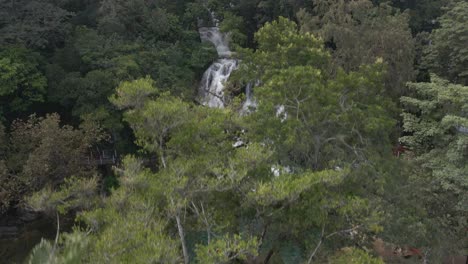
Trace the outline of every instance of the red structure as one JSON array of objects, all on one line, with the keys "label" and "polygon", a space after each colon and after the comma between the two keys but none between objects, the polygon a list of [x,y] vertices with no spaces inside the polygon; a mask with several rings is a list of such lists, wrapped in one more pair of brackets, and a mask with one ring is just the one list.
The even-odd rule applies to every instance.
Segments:
[{"label": "red structure", "polygon": [[391,150],[393,151],[393,155],[397,157],[400,157],[401,154],[405,153],[405,151],[409,150],[405,147],[400,143],[399,143]]}]

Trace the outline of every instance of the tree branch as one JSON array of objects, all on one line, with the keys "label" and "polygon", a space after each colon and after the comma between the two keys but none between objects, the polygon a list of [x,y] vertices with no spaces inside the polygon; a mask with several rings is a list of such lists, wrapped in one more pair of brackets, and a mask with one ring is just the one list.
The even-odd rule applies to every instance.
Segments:
[{"label": "tree branch", "polygon": [[313,258],[317,252],[321,245],[324,239],[325,225],[322,226],[321,236],[319,242],[309,258],[307,264],[311,264],[313,259]]}]

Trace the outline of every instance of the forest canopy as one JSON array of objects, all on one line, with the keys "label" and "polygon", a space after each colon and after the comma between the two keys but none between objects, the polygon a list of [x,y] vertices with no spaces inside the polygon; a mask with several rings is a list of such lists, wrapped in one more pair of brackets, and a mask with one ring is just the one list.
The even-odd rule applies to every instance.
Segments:
[{"label": "forest canopy", "polygon": [[[0,0],[0,257],[12,263],[357,263],[441,263],[468,255],[468,3],[458,0],[403,1],[357,0],[114,0],[87,1],[79,0]],[[21,241],[22,233],[39,218],[53,224],[53,236],[39,228],[40,237],[28,245],[27,254],[10,245],[9,241]]]}]

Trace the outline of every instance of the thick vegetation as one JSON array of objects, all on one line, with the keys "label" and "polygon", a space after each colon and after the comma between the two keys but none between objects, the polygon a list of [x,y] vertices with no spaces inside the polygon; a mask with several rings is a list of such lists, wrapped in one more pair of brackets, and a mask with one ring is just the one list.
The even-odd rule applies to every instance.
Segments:
[{"label": "thick vegetation", "polygon": [[[55,241],[43,240],[24,259],[30,263],[381,263],[413,255],[435,263],[449,256],[467,254],[468,213],[468,3],[455,0],[408,1],[332,0],[178,0],[119,0],[115,1],[43,0],[0,1],[0,218],[28,211],[43,214],[55,221],[72,218],[77,226],[59,232]],[[217,25],[227,34],[239,64],[226,85],[227,107],[220,109],[197,104],[197,90],[204,71],[217,57],[214,46],[201,42],[197,27]],[[243,109],[244,89],[253,85],[256,107]],[[402,250],[385,250],[389,244]],[[103,149],[113,153],[111,157],[104,155]]]}]

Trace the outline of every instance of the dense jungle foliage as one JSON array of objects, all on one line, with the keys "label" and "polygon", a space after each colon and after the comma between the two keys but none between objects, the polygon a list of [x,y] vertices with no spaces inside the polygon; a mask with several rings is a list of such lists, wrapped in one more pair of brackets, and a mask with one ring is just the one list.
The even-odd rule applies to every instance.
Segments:
[{"label": "dense jungle foliage", "polygon": [[[468,255],[468,2],[461,0],[27,0],[0,0],[0,220],[32,213],[45,216],[57,226],[57,237],[46,237],[21,258],[27,263],[357,263],[440,263],[450,257]],[[205,70],[219,57],[213,44],[200,41],[199,27],[216,25],[229,37],[231,50],[239,63],[225,87],[229,102],[225,108],[208,108],[198,101],[198,89]],[[242,112],[246,86],[253,83],[257,108]],[[111,162],[103,163],[106,151],[111,154]],[[60,223],[73,221],[72,228]]]}]

